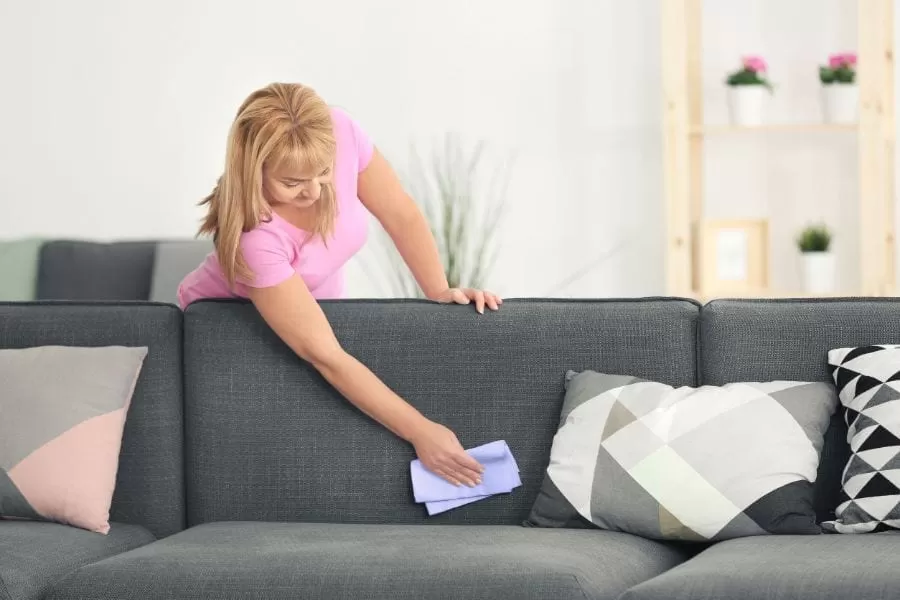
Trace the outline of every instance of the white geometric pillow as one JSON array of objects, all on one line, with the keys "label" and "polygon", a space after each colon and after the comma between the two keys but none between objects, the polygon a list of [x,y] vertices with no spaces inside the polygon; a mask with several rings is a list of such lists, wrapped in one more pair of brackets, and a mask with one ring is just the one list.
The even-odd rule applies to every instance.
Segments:
[{"label": "white geometric pillow", "polygon": [[565,399],[544,482],[525,525],[536,527],[597,527],[655,539],[705,542],[765,534],[821,534],[813,504],[813,489],[827,428],[839,401],[830,383],[789,381],[733,383],[721,386],[675,387],[630,376],[585,372],[567,374]]},{"label": "white geometric pillow", "polygon": [[887,531],[900,529],[900,345],[873,345],[867,346],[832,349],[828,354],[829,366],[845,411],[845,421],[848,426],[847,440],[850,446],[851,456],[845,468],[842,479],[841,501],[836,510],[836,519],[822,524],[826,530],[839,533],[865,533]]}]

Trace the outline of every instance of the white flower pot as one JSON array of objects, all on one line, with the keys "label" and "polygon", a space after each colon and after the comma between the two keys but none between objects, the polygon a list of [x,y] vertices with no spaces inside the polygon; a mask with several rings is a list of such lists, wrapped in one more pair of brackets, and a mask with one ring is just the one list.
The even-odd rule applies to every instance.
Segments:
[{"label": "white flower pot", "polygon": [[827,294],[835,292],[836,268],[835,254],[827,250],[826,252],[806,252],[802,254],[802,260],[804,292],[810,294]]},{"label": "white flower pot", "polygon": [[755,126],[764,124],[767,104],[770,96],[769,90],[761,85],[740,85],[728,87],[728,100],[731,123],[738,126]]},{"label": "white flower pot", "polygon": [[833,83],[821,86],[822,93],[823,113],[825,122],[836,124],[853,124],[857,122],[858,118],[859,90],[857,84],[841,83]]}]

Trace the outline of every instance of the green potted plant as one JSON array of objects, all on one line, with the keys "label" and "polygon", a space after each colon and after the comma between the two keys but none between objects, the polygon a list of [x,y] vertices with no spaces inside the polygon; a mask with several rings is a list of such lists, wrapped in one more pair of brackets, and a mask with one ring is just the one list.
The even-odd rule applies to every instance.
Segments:
[{"label": "green potted plant", "polygon": [[827,65],[819,66],[819,77],[821,85],[824,120],[829,123],[836,123],[851,124],[856,122],[858,118],[859,92],[856,80],[857,58],[856,53],[842,53],[831,55]]},{"label": "green potted plant", "polygon": [[741,67],[727,76],[729,111],[731,120],[733,124],[741,126],[752,126],[761,125],[764,121],[765,105],[774,88],[768,77],[768,67],[766,62],[761,56],[746,56],[742,58]]},{"label": "green potted plant", "polygon": [[816,224],[808,226],[801,231],[797,238],[797,244],[802,256],[804,291],[810,294],[827,294],[833,292],[835,287],[835,256],[832,250],[832,240],[833,236],[829,228],[823,224]]}]

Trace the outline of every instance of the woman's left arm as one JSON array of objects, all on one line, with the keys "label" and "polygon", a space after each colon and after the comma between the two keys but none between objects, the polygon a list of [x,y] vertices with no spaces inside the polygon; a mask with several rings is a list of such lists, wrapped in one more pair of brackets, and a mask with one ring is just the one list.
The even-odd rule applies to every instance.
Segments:
[{"label": "woman's left arm", "polygon": [[367,166],[358,176],[358,197],[364,205],[377,219],[389,235],[426,297],[434,301],[467,304],[474,301],[479,313],[483,313],[484,306],[496,311],[503,300],[489,292],[468,288],[450,288],[444,272],[436,242],[424,215],[403,187],[391,166],[376,148]]}]

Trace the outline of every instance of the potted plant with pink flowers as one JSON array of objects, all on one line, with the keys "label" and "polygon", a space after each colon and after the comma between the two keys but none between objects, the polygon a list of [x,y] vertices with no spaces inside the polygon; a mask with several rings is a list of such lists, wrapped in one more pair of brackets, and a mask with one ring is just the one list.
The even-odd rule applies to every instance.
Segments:
[{"label": "potted plant with pink flowers", "polygon": [[759,56],[746,56],[742,58],[740,68],[727,76],[729,112],[732,123],[736,125],[747,126],[761,125],[764,121],[765,107],[773,88],[768,76],[768,68],[765,60]]},{"label": "potted plant with pink flowers", "polygon": [[819,75],[822,92],[823,113],[826,122],[833,123],[851,124],[856,122],[858,118],[859,93],[856,79],[857,57],[856,53],[841,53],[829,56],[828,66],[819,66]]}]

